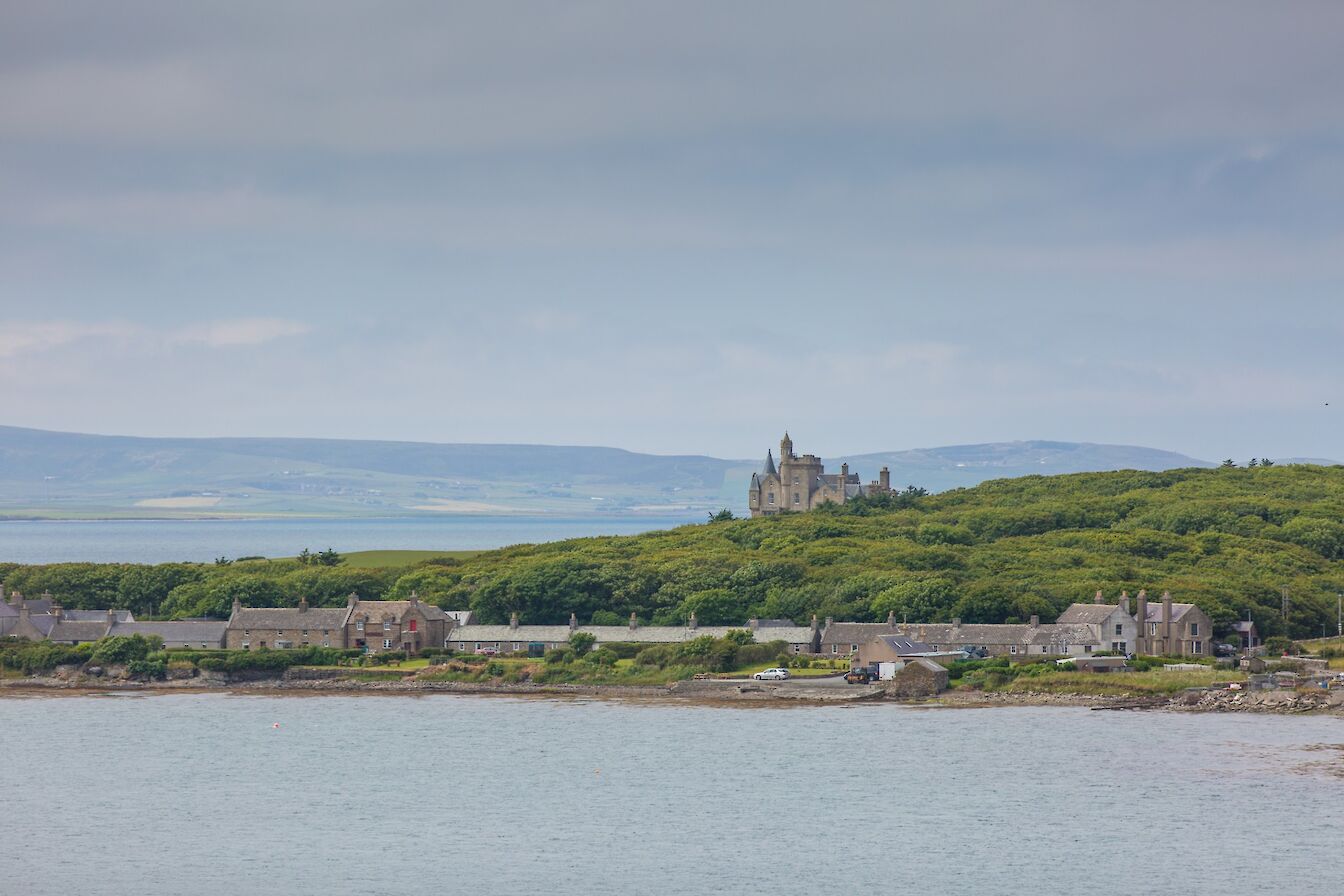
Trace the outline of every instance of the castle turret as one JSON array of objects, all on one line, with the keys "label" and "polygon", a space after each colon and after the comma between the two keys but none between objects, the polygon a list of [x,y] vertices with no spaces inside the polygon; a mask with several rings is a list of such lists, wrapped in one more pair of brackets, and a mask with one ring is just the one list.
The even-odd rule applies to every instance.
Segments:
[{"label": "castle turret", "polygon": [[879,473],[879,487],[882,492],[890,492],[890,472],[888,467],[883,466]]}]

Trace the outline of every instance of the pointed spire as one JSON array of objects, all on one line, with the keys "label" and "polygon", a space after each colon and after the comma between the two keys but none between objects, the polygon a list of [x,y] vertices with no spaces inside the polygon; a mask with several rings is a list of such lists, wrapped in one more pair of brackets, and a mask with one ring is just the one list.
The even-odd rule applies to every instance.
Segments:
[{"label": "pointed spire", "polygon": [[767,456],[762,474],[769,475],[773,475],[777,472],[771,450],[768,449]]}]

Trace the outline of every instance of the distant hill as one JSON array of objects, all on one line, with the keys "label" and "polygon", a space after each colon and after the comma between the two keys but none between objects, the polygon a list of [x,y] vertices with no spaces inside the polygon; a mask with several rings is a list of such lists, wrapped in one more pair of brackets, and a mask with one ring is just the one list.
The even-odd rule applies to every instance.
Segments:
[{"label": "distant hill", "polygon": [[[281,438],[149,438],[65,433],[0,426],[0,516],[179,516],[289,514],[398,516],[443,513],[665,513],[688,518],[725,505],[743,513],[747,481],[762,460],[730,460],[697,455],[669,456],[642,454],[609,447],[465,444]],[[845,461],[869,481],[883,464],[890,467],[894,484],[915,484],[937,492],[1002,477],[1121,469],[1158,470],[1212,465],[1180,454],[1142,447],[1034,441],[907,450],[824,459],[830,469]]]}]

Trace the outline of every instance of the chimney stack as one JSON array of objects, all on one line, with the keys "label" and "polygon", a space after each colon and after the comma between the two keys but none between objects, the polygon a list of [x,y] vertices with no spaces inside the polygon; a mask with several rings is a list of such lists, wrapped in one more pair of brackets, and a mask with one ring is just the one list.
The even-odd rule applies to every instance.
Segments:
[{"label": "chimney stack", "polygon": [[109,608],[107,611],[107,622],[108,630],[110,631],[117,621],[117,615],[114,609]]},{"label": "chimney stack", "polygon": [[894,610],[890,610],[887,621],[887,625],[892,628],[895,628],[896,624]]},{"label": "chimney stack", "polygon": [[961,625],[961,621],[959,617],[954,617],[952,620],[952,625],[954,629],[959,629]]},{"label": "chimney stack", "polygon": [[301,596],[298,605],[298,611],[301,613],[306,613],[309,608],[308,602],[305,596]]},{"label": "chimney stack", "polygon": [[241,608],[240,598],[236,597],[233,599],[230,619],[231,620],[237,616]]},{"label": "chimney stack", "polygon": [[1136,619],[1138,623],[1138,632],[1136,653],[1151,653],[1152,644],[1147,619],[1147,594],[1145,589],[1141,589],[1137,595],[1137,606]]},{"label": "chimney stack", "polygon": [[888,467],[883,466],[879,473],[879,484],[882,491],[890,491],[890,472]]},{"label": "chimney stack", "polygon": [[410,593],[409,602],[411,606],[418,606],[419,602],[418,593],[414,590]]},{"label": "chimney stack", "polygon": [[347,601],[347,609],[353,609],[358,601],[358,597],[355,592],[351,592],[348,596]]},{"label": "chimney stack", "polygon": [[849,471],[849,467],[847,463],[843,463],[841,467],[841,483],[842,487],[848,481]]},{"label": "chimney stack", "polygon": [[834,623],[833,617],[825,617],[825,627],[830,628]]},{"label": "chimney stack", "polygon": [[629,618],[629,630],[633,632],[638,628],[638,622],[636,614],[634,611],[632,611]]},{"label": "chimney stack", "polygon": [[753,631],[757,630],[759,627],[759,619],[755,618],[748,619],[748,628]]},{"label": "chimney stack", "polygon": [[815,613],[811,615],[810,625],[811,631],[816,632],[819,627],[818,617]]},{"label": "chimney stack", "polygon": [[569,629],[571,634],[578,629],[578,624],[576,614],[572,612],[569,621]]},{"label": "chimney stack", "polygon": [[1122,591],[1122,594],[1120,598],[1119,605],[1122,611],[1126,614],[1130,614],[1130,600],[1127,591]]},{"label": "chimney stack", "polygon": [[1030,616],[1030,627],[1034,629],[1039,628],[1039,615],[1034,614]]},{"label": "chimney stack", "polygon": [[1098,589],[1094,596],[1094,604],[1100,605],[1104,603],[1103,594],[1102,590]]},{"label": "chimney stack", "polygon": [[63,608],[58,605],[52,605],[51,610],[51,614],[56,622],[60,623],[63,619]]},{"label": "chimney stack", "polygon": [[516,630],[519,626],[519,614],[516,612],[511,612],[509,625],[511,630]]},{"label": "chimney stack", "polygon": [[688,621],[688,625],[689,629],[694,630],[698,629],[698,622],[695,614],[693,610],[690,614]]},{"label": "chimney stack", "polygon": [[1169,591],[1164,591],[1162,598],[1162,632],[1164,652],[1170,655],[1173,651],[1172,636],[1172,619],[1173,613],[1172,598]]},{"label": "chimney stack", "polygon": [[12,606],[17,610],[21,610],[24,605],[24,600],[21,592],[16,588],[10,595]]}]

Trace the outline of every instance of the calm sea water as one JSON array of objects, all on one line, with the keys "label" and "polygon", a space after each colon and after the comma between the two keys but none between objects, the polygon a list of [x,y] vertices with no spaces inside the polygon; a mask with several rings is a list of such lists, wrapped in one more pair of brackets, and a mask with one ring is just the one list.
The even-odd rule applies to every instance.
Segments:
[{"label": "calm sea water", "polygon": [[553,517],[545,516],[460,516],[424,519],[289,519],[129,521],[0,521],[0,562],[44,563],[74,561],[147,563],[181,561],[209,562],[220,556],[291,556],[306,548],[316,551],[330,547],[342,552],[384,549],[469,550],[597,535],[633,534],[705,520],[703,512],[677,515]]},{"label": "calm sea water", "polygon": [[570,894],[730,894],[1100,892],[1337,894],[1344,872],[1343,755],[1341,719],[1091,712],[1078,709],[923,710],[893,706],[749,708],[446,696],[293,697],[172,695],[0,698],[0,753],[10,770],[3,800],[7,856],[0,891],[17,894],[434,894],[475,892]]}]

